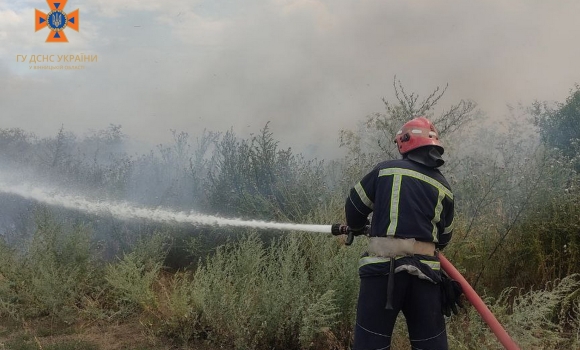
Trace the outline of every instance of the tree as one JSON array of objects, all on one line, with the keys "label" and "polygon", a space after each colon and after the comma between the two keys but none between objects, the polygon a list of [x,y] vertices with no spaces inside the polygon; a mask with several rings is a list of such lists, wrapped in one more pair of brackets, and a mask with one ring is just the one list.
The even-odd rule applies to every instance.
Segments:
[{"label": "tree", "polygon": [[580,85],[576,84],[574,88],[564,103],[556,103],[555,107],[551,106],[547,103],[535,102],[532,107],[535,125],[538,126],[542,141],[549,147],[557,149],[564,157],[570,160],[576,171],[580,171]]},{"label": "tree", "polygon": [[306,161],[302,156],[293,154],[292,149],[280,149],[276,140],[267,123],[259,133],[246,140],[239,140],[232,131],[227,132],[217,144],[214,160],[215,165],[209,175],[208,200],[212,210],[228,216],[245,216],[267,220],[302,221],[317,207],[325,185],[321,161]]},{"label": "tree", "polygon": [[458,131],[478,115],[475,111],[476,103],[468,100],[461,100],[436,116],[434,108],[446,92],[447,86],[442,89],[438,87],[424,99],[420,100],[417,93],[407,93],[400,81],[395,76],[393,83],[396,99],[394,103],[383,98],[385,112],[377,113],[367,116],[366,120],[356,131],[348,130],[340,130],[340,146],[346,148],[348,152],[348,165],[346,170],[347,175],[343,178],[349,182],[348,186],[352,185],[350,181],[361,176],[363,171],[367,170],[381,160],[399,158],[400,156],[394,142],[394,137],[396,133],[404,123],[418,116],[424,116],[431,120],[443,138],[448,135]]}]

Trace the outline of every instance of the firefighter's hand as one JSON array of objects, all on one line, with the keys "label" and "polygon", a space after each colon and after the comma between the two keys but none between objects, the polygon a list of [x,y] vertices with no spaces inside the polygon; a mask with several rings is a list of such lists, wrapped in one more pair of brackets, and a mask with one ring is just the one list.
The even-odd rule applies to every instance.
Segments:
[{"label": "firefighter's hand", "polygon": [[463,294],[463,290],[460,284],[456,281],[451,279],[444,273],[442,273],[441,290],[441,295],[442,313],[447,317],[451,316],[451,312],[456,315],[458,314],[458,306],[463,309],[463,305],[461,299],[461,295]]}]

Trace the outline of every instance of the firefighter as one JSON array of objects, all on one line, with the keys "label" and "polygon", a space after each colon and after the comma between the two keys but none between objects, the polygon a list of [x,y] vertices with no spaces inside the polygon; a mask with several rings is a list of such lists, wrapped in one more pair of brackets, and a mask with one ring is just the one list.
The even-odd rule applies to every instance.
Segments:
[{"label": "firefighter", "polygon": [[444,315],[449,316],[451,310],[457,314],[457,306],[462,306],[459,297],[462,291],[458,283],[449,279],[441,270],[437,250],[444,248],[451,239],[454,215],[454,196],[449,184],[438,168],[444,164],[442,157],[444,151],[437,130],[426,117],[417,117],[404,124],[396,135],[395,140],[402,159],[381,162],[350,190],[345,207],[347,224],[357,235],[363,233],[372,212],[368,250],[359,261],[360,290],[358,298],[353,350],[368,350],[389,349],[397,315],[402,311],[405,317],[412,349],[448,350],[445,320]]}]

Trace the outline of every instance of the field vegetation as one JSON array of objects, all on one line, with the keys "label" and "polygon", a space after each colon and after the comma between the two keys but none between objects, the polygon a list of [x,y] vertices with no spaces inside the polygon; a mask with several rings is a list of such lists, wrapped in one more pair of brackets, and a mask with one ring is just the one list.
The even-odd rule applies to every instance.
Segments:
[{"label": "field vegetation", "polygon": [[[515,107],[503,118],[486,118],[473,101],[460,101],[443,109],[445,89],[436,89],[426,99],[407,91],[395,80],[396,101],[384,101],[385,110],[361,119],[358,128],[337,134],[344,157],[327,160],[313,159],[280,147],[268,124],[249,138],[240,138],[232,131],[207,131],[193,141],[187,133],[172,130],[174,142],[143,153],[128,153],[129,140],[118,124],[80,137],[61,128],[54,137],[40,138],[21,129],[0,129],[0,160],[2,177],[18,176],[24,184],[41,183],[103,201],[123,201],[150,208],[163,207],[228,217],[299,223],[330,224],[344,221],[343,205],[348,189],[380,160],[398,157],[391,139],[402,123],[417,115],[428,115],[439,128],[446,148],[444,171],[456,195],[457,214],[453,240],[444,252],[478,292],[522,349],[580,349],[580,196],[578,171],[580,162],[580,88],[573,88],[567,101]],[[0,349],[264,349],[348,349],[351,343],[358,287],[357,260],[365,248],[365,237],[358,237],[352,246],[345,246],[341,238],[323,234],[120,221],[109,215],[93,215],[50,206],[6,193],[0,193]],[[499,343],[472,307],[468,305],[448,321],[451,349],[502,349]],[[402,320],[398,324],[392,349],[409,349]]]}]

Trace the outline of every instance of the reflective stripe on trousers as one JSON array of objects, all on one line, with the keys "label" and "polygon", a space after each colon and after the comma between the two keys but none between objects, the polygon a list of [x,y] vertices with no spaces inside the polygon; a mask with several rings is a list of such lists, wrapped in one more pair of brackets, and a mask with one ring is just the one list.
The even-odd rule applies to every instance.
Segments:
[{"label": "reflective stripe on trousers", "polygon": [[386,301],[386,293],[388,282],[388,275],[379,275],[362,277],[357,308],[357,318],[355,330],[353,350],[370,350],[389,349],[391,344],[391,337],[398,314],[401,310],[405,316],[412,349],[433,350],[448,350],[448,345],[444,317],[441,311],[440,292],[440,286],[403,271],[395,274],[395,288],[392,301],[393,309],[389,310],[385,309]]}]

